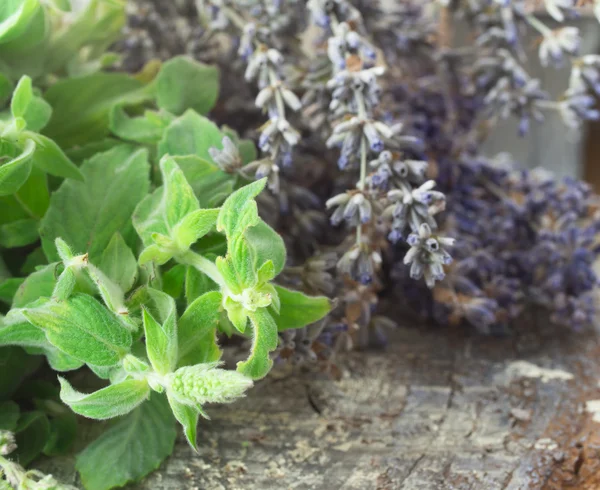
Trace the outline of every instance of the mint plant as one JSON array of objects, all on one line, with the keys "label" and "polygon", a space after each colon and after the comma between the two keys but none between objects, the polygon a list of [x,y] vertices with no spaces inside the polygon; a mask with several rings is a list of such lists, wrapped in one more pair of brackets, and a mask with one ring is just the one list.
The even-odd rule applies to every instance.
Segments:
[{"label": "mint plant", "polygon": [[[0,7],[0,85],[6,92],[0,106],[0,296],[0,438],[0,483],[9,488],[72,488],[28,467],[41,453],[50,456],[70,453],[82,418],[116,421],[77,456],[76,465],[85,489],[105,490],[145,477],[172,452],[178,422],[193,449],[203,442],[197,431],[199,417],[208,418],[209,404],[233,402],[270,372],[281,333],[321,320],[331,309],[331,300],[288,289],[276,283],[287,262],[284,240],[260,217],[255,200],[266,186],[266,179],[252,182],[241,169],[257,158],[254,144],[227,127],[220,128],[205,116],[215,105],[219,92],[218,69],[184,57],[149,65],[136,76],[100,70],[117,59],[105,51],[123,20],[124,3],[114,0],[90,0],[71,12],[71,3],[22,0]],[[249,348],[248,358],[235,364],[227,361],[223,346],[232,335],[246,338]],[[49,29],[43,31],[44,48],[34,42],[42,20]]]}]

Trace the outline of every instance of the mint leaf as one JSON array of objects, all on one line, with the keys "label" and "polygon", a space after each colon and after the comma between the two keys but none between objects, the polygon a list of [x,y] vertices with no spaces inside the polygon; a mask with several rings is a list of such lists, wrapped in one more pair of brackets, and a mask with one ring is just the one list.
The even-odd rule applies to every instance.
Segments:
[{"label": "mint leaf", "polygon": [[168,312],[160,324],[144,307],[142,315],[146,340],[146,348],[148,357],[155,371],[161,375],[172,372],[176,367],[178,358],[177,313],[174,299],[165,293],[154,290],[154,294],[163,296],[165,301],[168,305]]},{"label": "mint leaf", "polygon": [[32,79],[28,76],[22,76],[15,88],[11,102],[11,111],[13,118],[24,117],[24,116],[33,97]]},{"label": "mint leaf", "polygon": [[19,420],[15,433],[15,437],[17,445],[17,450],[11,454],[21,465],[26,466],[41,454],[50,436],[50,424],[46,415],[42,411],[25,412]]},{"label": "mint leaf", "polygon": [[157,103],[159,107],[177,115],[181,114],[188,109],[192,109],[201,114],[205,114],[209,112],[217,101],[219,90],[219,72],[217,68],[198,62],[187,56],[177,56],[164,63],[157,77]]},{"label": "mint leaf", "polygon": [[[32,165],[32,159],[35,149],[35,144],[32,140],[27,140],[21,153],[10,159],[5,163],[0,162],[0,196],[6,196],[17,192],[26,181],[31,173]],[[8,143],[3,142],[2,147],[3,154]]]},{"label": "mint leaf", "polygon": [[3,0],[0,10],[0,45],[9,42],[22,34],[27,29],[32,18],[40,7],[39,0]]},{"label": "mint leaf", "polygon": [[284,268],[286,260],[286,250],[284,242],[281,236],[272,228],[261,219],[256,225],[251,227],[246,230],[245,235],[247,241],[254,253],[254,266],[257,271],[269,260],[273,263],[273,277],[277,277]]},{"label": "mint leaf", "polygon": [[247,185],[233,193],[225,202],[222,206],[217,222],[217,230],[226,234],[228,239],[236,237],[245,231],[249,227],[257,225],[259,221],[257,206],[254,199],[265,187],[267,179],[265,178]]},{"label": "mint leaf", "polygon": [[164,131],[173,118],[171,115],[147,112],[142,117],[129,117],[124,108],[120,105],[115,105],[112,109],[109,116],[109,126],[112,133],[122,139],[128,141],[145,144],[157,144],[162,137]]},{"label": "mint leaf", "polygon": [[300,292],[291,290],[275,284],[280,304],[280,309],[279,313],[275,312],[271,307],[270,312],[277,325],[279,331],[304,327],[321,319],[327,315],[331,309],[331,301],[327,298],[322,296],[314,297],[308,296]]},{"label": "mint leaf", "polygon": [[172,122],[166,130],[158,146],[158,152],[161,157],[166,154],[176,156],[195,155],[207,161],[214,163],[209,153],[209,149],[213,147],[222,147],[221,143],[223,136],[220,130],[213,122],[191,110],[187,110],[183,115]]},{"label": "mint leaf", "polygon": [[272,366],[273,362],[268,355],[278,347],[278,341],[277,326],[273,318],[266,308],[260,308],[253,312],[248,312],[254,332],[253,333],[253,341],[250,356],[246,361],[237,363],[237,371],[255,380],[262,378],[267,375]]},{"label": "mint leaf", "polygon": [[56,142],[63,148],[69,148],[100,140],[109,135],[109,114],[114,106],[124,104],[132,105],[153,99],[152,93],[138,80],[125,74],[109,73],[97,73],[91,75],[75,78],[61,80],[50,87],[45,94],[45,99],[54,109],[53,114],[45,130],[45,134]]},{"label": "mint leaf", "polygon": [[0,246],[7,248],[14,248],[26,246],[36,242],[39,238],[38,229],[38,224],[37,220],[31,219],[22,219],[4,225],[0,225]]},{"label": "mint leaf", "polygon": [[46,266],[29,275],[18,289],[13,300],[13,308],[20,308],[42,297],[50,297],[54,289],[56,282],[56,269],[58,264],[54,263]]},{"label": "mint leaf", "polygon": [[59,381],[61,386],[60,398],[66,404],[76,413],[85,417],[97,420],[104,420],[127,414],[133,410],[142,403],[147,400],[150,394],[150,388],[146,380],[128,380],[112,385],[90,394],[86,394],[78,392],[63,378],[59,377]]},{"label": "mint leaf", "polygon": [[103,252],[97,267],[112,281],[120,287],[123,292],[128,292],[133,286],[137,278],[138,269],[136,259],[132,251],[127,245],[119,232],[116,232]]},{"label": "mint leaf", "polygon": [[83,181],[83,177],[78,167],[66,156],[61,148],[52,140],[45,136],[27,131],[23,134],[32,140],[36,142],[36,147],[33,157],[33,165],[49,174],[60,177]]},{"label": "mint leaf", "polygon": [[191,303],[179,320],[178,331],[178,340],[179,344],[178,351],[179,359],[178,366],[183,366],[216,361],[220,358],[221,352],[216,341],[216,328],[220,318],[222,295],[217,291],[211,291],[201,296]]},{"label": "mint leaf", "polygon": [[160,166],[164,185],[145,198],[136,208],[133,218],[133,225],[145,244],[149,245],[153,243],[152,235],[157,233],[168,237],[172,228],[183,218],[191,212],[196,211],[199,207],[198,201],[194,194],[183,173],[172,158],[167,156],[161,159]]},{"label": "mint leaf", "polygon": [[14,431],[17,426],[17,422],[19,418],[20,412],[19,406],[14,402],[9,401],[5,402],[0,402],[0,430]]},{"label": "mint leaf", "polygon": [[180,402],[168,394],[168,401],[174,416],[183,427],[186,438],[191,447],[195,450],[197,450],[197,426],[200,414],[202,413],[199,408],[184,404]]},{"label": "mint leaf", "polygon": [[175,156],[174,159],[184,173],[185,177],[192,188],[202,208],[213,207],[217,206],[223,203],[228,196],[233,192],[236,179],[236,175],[225,173],[214,163],[195,155],[187,155],[185,156]]},{"label": "mint leaf", "polygon": [[62,237],[78,254],[87,251],[92,263],[97,263],[116,231],[120,232],[126,243],[131,245],[135,242],[131,222],[131,216],[136,206],[147,193],[149,188],[149,171],[148,156],[145,150],[134,151],[130,146],[121,146],[97,155],[82,165],[81,169],[86,182],[65,181],[52,196],[49,208],[41,223],[40,230],[44,252],[51,262],[58,259],[54,244],[56,237]]},{"label": "mint leaf", "polygon": [[76,468],[80,473],[84,487],[88,490],[107,490],[140,480],[159,466],[172,453],[177,433],[176,424],[165,396],[153,394],[148,402],[143,404],[127,416],[119,420],[77,456]]},{"label": "mint leaf", "polygon": [[60,350],[76,359],[95,366],[111,366],[118,363],[129,351],[132,343],[131,335],[111,313],[92,297],[84,294],[75,294],[66,301],[56,302],[49,302],[37,308],[24,309],[23,314],[31,323],[45,332],[50,343]]}]

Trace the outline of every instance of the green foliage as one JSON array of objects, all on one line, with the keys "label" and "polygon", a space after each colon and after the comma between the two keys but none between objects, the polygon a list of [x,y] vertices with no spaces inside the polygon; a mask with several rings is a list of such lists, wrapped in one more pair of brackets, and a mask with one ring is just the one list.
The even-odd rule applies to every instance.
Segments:
[{"label": "green foliage", "polygon": [[[219,96],[217,69],[180,56],[135,76],[101,70],[115,59],[105,51],[124,22],[124,3],[120,0],[88,0],[73,12],[69,1],[5,0],[0,7],[0,285],[0,429],[15,432],[19,461],[28,464],[41,454],[58,455],[72,450],[79,416],[95,420],[117,419],[101,436],[78,455],[76,465],[86,489],[104,490],[142,479],[172,452],[178,422],[193,449],[198,442],[197,424],[208,403],[230,403],[240,397],[272,368],[271,354],[278,346],[278,331],[302,327],[323,317],[331,309],[328,299],[307,297],[274,284],[286,263],[284,241],[259,215],[255,199],[265,187],[265,180],[249,183],[237,173],[213,161],[210,149],[222,149],[225,134],[238,147],[240,166],[257,158],[254,145],[206,118]],[[234,335],[252,339],[248,358],[231,371],[220,367],[223,338]],[[63,373],[58,380],[47,371]]]}]

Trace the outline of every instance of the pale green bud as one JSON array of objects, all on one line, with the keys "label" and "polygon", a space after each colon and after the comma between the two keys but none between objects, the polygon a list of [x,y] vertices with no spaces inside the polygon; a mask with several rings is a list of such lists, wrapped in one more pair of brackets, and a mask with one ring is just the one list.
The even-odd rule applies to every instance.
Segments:
[{"label": "pale green bud", "polygon": [[8,455],[16,449],[16,445],[15,441],[14,436],[10,431],[0,430],[0,456]]},{"label": "pale green bud", "polygon": [[183,367],[167,376],[168,392],[182,403],[189,405],[202,405],[206,403],[229,403],[243,396],[245,391],[253,385],[253,380],[235,371],[221,369],[217,368],[218,363],[208,363],[194,366]]}]

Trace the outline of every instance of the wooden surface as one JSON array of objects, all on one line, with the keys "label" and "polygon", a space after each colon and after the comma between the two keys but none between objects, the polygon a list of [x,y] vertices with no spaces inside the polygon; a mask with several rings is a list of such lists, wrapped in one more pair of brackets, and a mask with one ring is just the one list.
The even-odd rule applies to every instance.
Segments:
[{"label": "wooden surface", "polygon": [[[256,386],[247,398],[231,406],[209,408],[212,422],[202,422],[199,430],[200,454],[194,454],[180,436],[174,454],[158,471],[133,488],[138,490],[311,489],[319,490],[354,489],[453,490],[600,489],[600,427],[585,410],[586,401],[600,399],[597,337],[590,334],[567,334],[543,324],[526,335],[508,338],[471,337],[460,331],[401,328],[386,352],[354,352],[339,359],[344,377],[337,382],[321,375],[277,372]],[[69,461],[61,460],[59,472],[63,478],[73,479]]]}]

